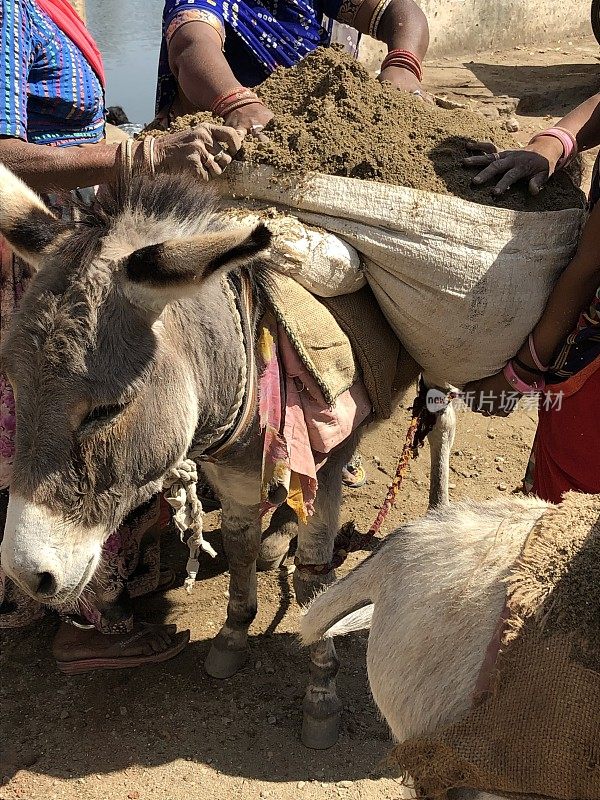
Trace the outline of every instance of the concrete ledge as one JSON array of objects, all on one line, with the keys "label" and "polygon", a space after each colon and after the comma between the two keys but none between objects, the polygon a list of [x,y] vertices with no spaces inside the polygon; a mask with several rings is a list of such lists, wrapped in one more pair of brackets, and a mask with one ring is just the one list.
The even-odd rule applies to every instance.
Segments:
[{"label": "concrete ledge", "polygon": [[422,0],[419,4],[428,16],[431,34],[430,56],[469,51],[500,49],[517,45],[533,45],[591,33],[591,0],[567,0],[557,3],[553,0]]},{"label": "concrete ledge", "polygon": [[[428,17],[431,37],[428,58],[443,56],[509,48],[520,45],[533,47],[591,33],[590,13],[592,0],[563,0],[559,4],[553,0],[416,0]],[[360,58],[371,68],[382,49],[377,43],[365,38]]]}]

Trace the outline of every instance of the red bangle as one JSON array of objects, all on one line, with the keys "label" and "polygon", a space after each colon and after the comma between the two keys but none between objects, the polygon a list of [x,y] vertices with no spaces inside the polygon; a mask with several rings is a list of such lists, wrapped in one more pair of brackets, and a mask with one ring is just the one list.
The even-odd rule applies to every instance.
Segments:
[{"label": "red bangle", "polygon": [[420,64],[421,62],[417,55],[410,51],[404,49],[396,48],[388,51],[387,58],[392,57],[399,56],[408,58],[412,60],[417,64]]},{"label": "red bangle", "polygon": [[404,60],[409,61],[415,65],[419,69],[421,69],[421,59],[409,50],[401,50],[397,48],[394,50],[390,50],[384,59],[384,63],[391,59],[400,58]]},{"label": "red bangle", "polygon": [[219,96],[214,100],[211,106],[211,110],[218,106],[239,92],[244,90],[243,89],[236,89],[232,91]]},{"label": "red bangle", "polygon": [[422,81],[422,75],[421,71],[417,69],[414,65],[408,62],[402,62],[398,60],[394,60],[381,65],[383,66],[381,68],[382,71],[388,68],[395,68],[404,69],[412,73],[417,79],[419,83]]},{"label": "red bangle", "polygon": [[254,94],[248,89],[243,87],[224,94],[216,98],[211,107],[212,113],[216,116],[221,116],[220,112],[232,102],[236,102],[241,99],[248,99],[249,95]]},{"label": "red bangle", "polygon": [[398,58],[387,59],[382,62],[381,69],[382,71],[390,67],[404,69],[414,74],[418,81],[422,82],[422,69],[410,61]]},{"label": "red bangle", "polygon": [[213,102],[211,106],[211,111],[214,116],[222,116],[232,109],[230,107],[241,102],[244,105],[254,102],[260,102],[256,94],[250,89],[245,87],[241,87],[217,97]]},{"label": "red bangle", "polygon": [[258,103],[264,105],[256,96],[254,99],[243,99],[235,101],[222,108],[216,116],[222,117],[224,118],[234,111],[244,107],[248,105]]},{"label": "red bangle", "polygon": [[417,56],[410,51],[399,49],[395,49],[390,51],[384,59],[381,66],[382,70],[390,66],[403,68],[412,72],[421,83],[422,77],[422,70],[421,63]]}]

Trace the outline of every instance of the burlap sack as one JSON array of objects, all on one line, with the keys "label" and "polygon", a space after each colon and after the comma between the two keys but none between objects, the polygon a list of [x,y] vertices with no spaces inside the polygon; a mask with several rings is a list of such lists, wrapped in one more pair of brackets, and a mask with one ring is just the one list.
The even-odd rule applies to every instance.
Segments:
[{"label": "burlap sack", "polygon": [[422,366],[430,383],[460,385],[497,372],[518,349],[541,314],[553,284],[573,254],[585,215],[582,209],[541,213],[517,212],[470,203],[457,198],[377,183],[312,173],[302,178],[276,174],[269,168],[232,164],[225,174],[222,186],[227,197],[251,198],[278,205],[283,211],[341,237],[360,252],[368,281],[386,317],[411,356]]},{"label": "burlap sack", "polygon": [[[416,379],[417,366],[400,361],[400,345],[380,311],[368,287],[347,295],[325,301],[316,298],[291,277],[270,271],[265,276],[264,287],[278,322],[283,326],[303,362],[319,386],[325,399],[330,403],[356,381],[362,379],[373,406],[377,418],[389,418],[393,409],[393,393]],[[404,368],[397,368],[400,362]]]},{"label": "burlap sack", "polygon": [[272,235],[272,241],[263,256],[271,268],[290,277],[319,298],[337,297],[355,292],[367,285],[359,253],[339,237],[321,229],[305,225],[292,215],[279,213],[266,205],[254,202],[241,204],[230,201],[231,205],[223,212],[229,222],[239,225],[254,226],[261,223],[266,224]]}]

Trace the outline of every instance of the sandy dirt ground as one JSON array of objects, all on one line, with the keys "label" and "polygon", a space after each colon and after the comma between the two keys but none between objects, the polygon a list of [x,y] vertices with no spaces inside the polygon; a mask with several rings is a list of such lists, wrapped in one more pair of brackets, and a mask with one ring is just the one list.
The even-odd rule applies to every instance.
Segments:
[{"label": "sandy dirt ground", "polygon": [[[380,800],[399,797],[398,780],[379,765],[391,747],[388,732],[370,698],[365,670],[366,635],[359,634],[339,642],[339,693],[344,705],[342,733],[338,745],[326,752],[307,751],[299,742],[301,704],[307,673],[307,660],[295,636],[297,617],[289,570],[259,575],[259,614],[251,630],[251,655],[246,669],[225,683],[207,677],[202,667],[210,641],[224,620],[227,597],[227,567],[222,555],[216,561],[205,560],[197,586],[190,598],[180,586],[139,606],[140,614],[152,621],[169,620],[192,630],[192,642],[183,654],[165,666],[68,678],[57,672],[49,651],[56,621],[51,617],[29,629],[1,634],[0,644],[0,800],[225,800],[229,798],[338,798]],[[538,50],[525,49],[431,62],[426,72],[428,89],[483,112],[499,123],[514,116],[521,127],[515,138],[522,141],[598,89],[600,47],[588,38]],[[535,429],[534,413],[520,410],[507,420],[491,420],[461,413],[452,462],[452,497],[488,498],[513,491],[520,484]],[[407,408],[400,408],[391,421],[369,431],[361,444],[370,480],[365,488],[346,494],[341,519],[354,519],[365,530],[376,514],[395,466],[408,420]],[[428,455],[425,451],[414,465],[386,531],[426,511]],[[185,553],[176,541],[166,542],[165,561],[178,569],[182,583]],[[221,554],[218,514],[207,516],[213,542]],[[360,553],[349,559],[344,572],[365,556]]]}]

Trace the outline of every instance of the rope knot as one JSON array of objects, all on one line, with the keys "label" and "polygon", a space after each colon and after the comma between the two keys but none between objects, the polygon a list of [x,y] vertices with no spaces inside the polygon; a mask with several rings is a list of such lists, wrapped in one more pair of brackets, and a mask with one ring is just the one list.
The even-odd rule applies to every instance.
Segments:
[{"label": "rope knot", "polygon": [[[199,568],[199,557],[201,551],[208,553],[213,559],[218,554],[203,537],[203,520],[204,512],[197,494],[198,473],[197,466],[192,459],[183,459],[166,474],[163,480],[163,487],[165,499],[174,510],[173,521],[179,532],[181,541],[185,540],[190,552],[186,568],[188,577],[185,582],[185,589],[190,594],[193,588]],[[192,531],[186,540],[185,534]]]}]

